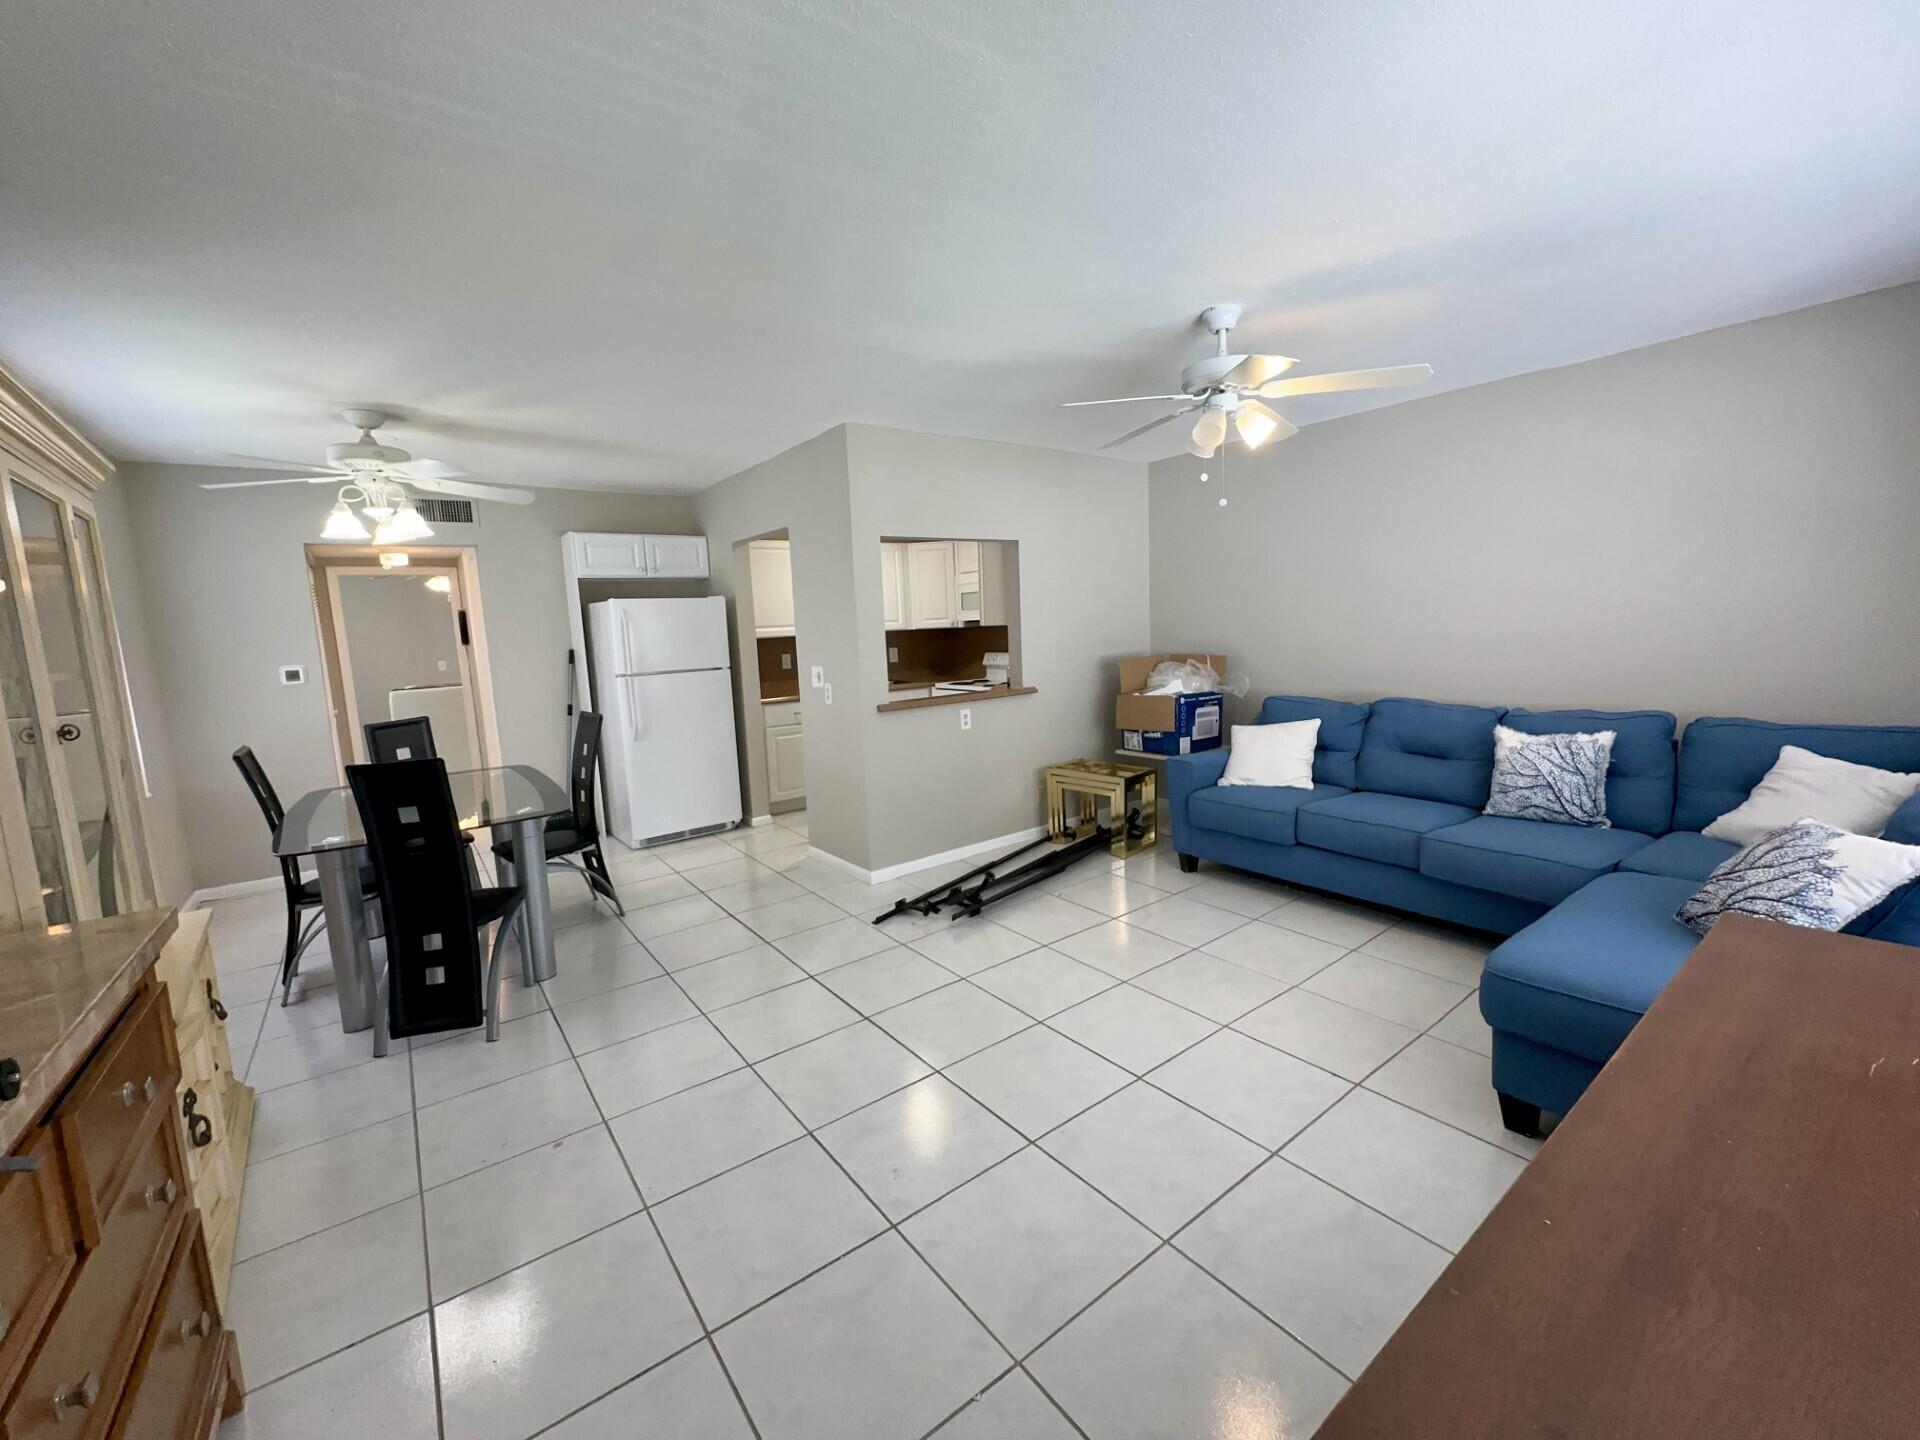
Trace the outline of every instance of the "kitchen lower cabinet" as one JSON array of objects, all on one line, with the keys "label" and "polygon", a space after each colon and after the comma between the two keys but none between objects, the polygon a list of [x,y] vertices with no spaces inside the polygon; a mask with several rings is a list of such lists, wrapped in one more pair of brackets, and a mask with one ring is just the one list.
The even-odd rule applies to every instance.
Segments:
[{"label": "kitchen lower cabinet", "polygon": [[806,779],[803,732],[799,701],[765,707],[765,733],[769,803],[778,804],[805,799]]}]

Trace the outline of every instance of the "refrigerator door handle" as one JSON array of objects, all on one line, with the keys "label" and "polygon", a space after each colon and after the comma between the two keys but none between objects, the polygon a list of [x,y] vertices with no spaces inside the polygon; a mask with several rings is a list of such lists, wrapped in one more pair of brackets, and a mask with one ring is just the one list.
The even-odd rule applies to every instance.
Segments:
[{"label": "refrigerator door handle", "polygon": [[642,737],[642,729],[639,705],[639,695],[637,677],[630,677],[626,679],[630,733],[630,738],[637,743]]}]

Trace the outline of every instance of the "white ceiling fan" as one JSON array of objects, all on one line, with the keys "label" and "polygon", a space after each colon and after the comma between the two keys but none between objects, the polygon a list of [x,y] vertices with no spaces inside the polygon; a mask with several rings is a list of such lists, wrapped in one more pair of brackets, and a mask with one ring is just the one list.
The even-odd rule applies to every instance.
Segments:
[{"label": "white ceiling fan", "polygon": [[1209,459],[1228,438],[1228,423],[1250,450],[1297,434],[1297,428],[1262,401],[1269,399],[1421,384],[1433,374],[1431,365],[1418,364],[1286,378],[1284,374],[1299,362],[1289,356],[1229,354],[1227,335],[1241,317],[1241,306],[1221,303],[1201,312],[1200,320],[1216,338],[1216,353],[1186,367],[1181,374],[1181,393],[1065,403],[1061,409],[1125,403],[1187,401],[1178,410],[1127,432],[1099,448],[1112,449],[1187,414],[1201,411],[1188,440],[1189,452]]},{"label": "white ceiling fan", "polygon": [[[340,412],[341,418],[361,431],[358,441],[327,446],[327,465],[310,467],[315,473],[269,479],[203,484],[202,489],[219,490],[290,484],[336,485],[340,488],[321,535],[328,540],[372,540],[376,544],[396,544],[425,538],[433,534],[408,491],[520,505],[531,504],[535,497],[529,490],[460,479],[463,472],[441,460],[413,457],[406,450],[376,442],[374,434],[390,417],[377,409],[351,408]],[[371,533],[353,511],[355,507],[376,526]]]}]

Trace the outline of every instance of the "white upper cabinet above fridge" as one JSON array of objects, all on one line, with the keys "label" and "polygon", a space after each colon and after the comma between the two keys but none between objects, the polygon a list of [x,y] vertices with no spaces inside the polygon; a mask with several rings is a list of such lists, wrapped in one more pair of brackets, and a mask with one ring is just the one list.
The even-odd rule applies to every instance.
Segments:
[{"label": "white upper cabinet above fridge", "polygon": [[612,579],[643,578],[706,578],[710,572],[706,537],[693,535],[644,535],[584,532],[569,532],[565,538],[573,572],[579,578]]}]

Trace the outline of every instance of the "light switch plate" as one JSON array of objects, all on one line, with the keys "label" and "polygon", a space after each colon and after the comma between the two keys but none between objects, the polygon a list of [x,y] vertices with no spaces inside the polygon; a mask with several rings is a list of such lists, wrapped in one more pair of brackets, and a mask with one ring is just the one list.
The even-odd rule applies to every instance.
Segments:
[{"label": "light switch plate", "polygon": [[962,707],[959,712],[960,728],[964,731],[970,730],[972,724],[970,707]]},{"label": "light switch plate", "polygon": [[825,683],[823,666],[815,665],[810,667],[810,688],[822,688]]},{"label": "light switch plate", "polygon": [[823,684],[823,703],[830,706],[833,702],[832,687],[830,683]]}]

